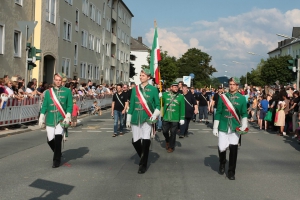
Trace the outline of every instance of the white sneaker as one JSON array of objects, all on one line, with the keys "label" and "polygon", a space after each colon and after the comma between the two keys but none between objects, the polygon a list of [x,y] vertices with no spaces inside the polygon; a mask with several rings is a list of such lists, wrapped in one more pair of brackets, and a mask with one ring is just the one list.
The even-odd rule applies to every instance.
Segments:
[{"label": "white sneaker", "polygon": [[283,132],[283,135],[286,136],[286,132]]},{"label": "white sneaker", "polygon": [[297,135],[295,135],[292,137],[293,139],[297,138]]}]

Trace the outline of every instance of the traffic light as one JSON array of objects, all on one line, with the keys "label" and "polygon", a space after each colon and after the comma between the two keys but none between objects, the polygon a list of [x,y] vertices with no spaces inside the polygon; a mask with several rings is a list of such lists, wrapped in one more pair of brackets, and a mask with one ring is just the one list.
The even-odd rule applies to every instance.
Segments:
[{"label": "traffic light", "polygon": [[288,68],[288,69],[293,70],[293,68],[295,65],[294,60],[292,59],[287,61],[289,65]]},{"label": "traffic light", "polygon": [[41,60],[41,56],[37,56],[36,54],[38,54],[42,52],[40,49],[36,49],[35,47],[31,46],[31,43],[27,43],[28,56],[27,60],[28,62],[28,70],[32,70],[32,69],[37,66],[36,65],[35,63],[37,60]]}]

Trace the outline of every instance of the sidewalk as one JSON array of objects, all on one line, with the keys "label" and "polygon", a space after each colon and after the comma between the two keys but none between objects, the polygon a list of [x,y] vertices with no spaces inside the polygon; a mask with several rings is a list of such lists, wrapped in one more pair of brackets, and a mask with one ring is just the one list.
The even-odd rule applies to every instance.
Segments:
[{"label": "sidewalk", "polygon": [[[5,137],[12,135],[28,132],[33,131],[40,129],[39,124],[38,126],[38,121],[33,121],[35,122],[31,122],[24,124],[23,124],[19,127],[13,128],[12,129],[13,125],[9,127],[2,127],[5,129],[1,130],[0,131],[0,138]],[[78,119],[83,119],[90,116],[94,116],[92,115],[87,114],[89,113],[85,113],[78,116]],[[102,110],[102,114],[109,112],[110,112],[111,108],[109,106],[109,108]],[[17,124],[16,126],[18,126]]]}]

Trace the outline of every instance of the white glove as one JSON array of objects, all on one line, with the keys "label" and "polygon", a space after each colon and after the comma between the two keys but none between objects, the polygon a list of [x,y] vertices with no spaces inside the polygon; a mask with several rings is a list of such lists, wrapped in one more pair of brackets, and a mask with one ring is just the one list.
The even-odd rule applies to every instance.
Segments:
[{"label": "white glove", "polygon": [[127,114],[127,116],[126,127],[129,128],[131,127],[131,119],[132,115],[131,114]]},{"label": "white glove", "polygon": [[248,127],[248,121],[246,117],[244,117],[243,119],[242,117],[241,126],[240,130],[243,131]]},{"label": "white glove", "polygon": [[163,97],[162,96],[162,92],[159,93],[159,98]]},{"label": "white glove", "polygon": [[40,114],[39,121],[39,127],[42,128],[43,128],[45,121],[45,115],[44,114]]},{"label": "white glove", "polygon": [[151,121],[156,120],[160,114],[160,111],[157,109],[155,109],[155,110],[151,117],[150,118]]},{"label": "white glove", "polygon": [[63,123],[68,124],[71,122],[71,114],[69,113],[67,113],[64,120],[63,119]]},{"label": "white glove", "polygon": [[182,125],[184,124],[184,120],[180,120],[179,124]]},{"label": "white glove", "polygon": [[218,128],[219,124],[219,120],[214,120],[213,129],[213,135],[217,136],[218,138],[218,131],[219,133]]}]

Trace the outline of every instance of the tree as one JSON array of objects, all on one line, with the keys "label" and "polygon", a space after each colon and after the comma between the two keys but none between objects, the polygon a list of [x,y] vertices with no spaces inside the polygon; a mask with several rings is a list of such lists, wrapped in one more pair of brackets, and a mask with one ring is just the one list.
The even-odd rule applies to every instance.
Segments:
[{"label": "tree", "polygon": [[280,83],[281,84],[286,84],[291,82],[295,80],[295,78],[294,73],[290,70],[288,68],[288,60],[293,59],[291,56],[282,56],[278,57],[273,57],[268,59],[264,64],[261,69],[261,79],[263,79],[266,85],[267,84],[274,84],[274,82],[278,80]]},{"label": "tree", "polygon": [[177,64],[179,71],[179,77],[188,76],[192,73],[195,75],[194,81],[194,85],[207,85],[211,82],[210,77],[211,76],[213,72],[217,72],[215,68],[210,65],[209,64],[211,60],[211,55],[210,57],[207,53],[203,52],[199,49],[195,48],[191,48],[184,54],[183,54],[181,58],[177,60]]},{"label": "tree", "polygon": [[161,60],[159,63],[161,78],[162,81],[163,79],[164,85],[166,85],[168,88],[178,77],[178,68],[176,64],[176,58],[172,56],[173,57],[169,56],[167,51],[163,51],[165,52],[161,52]]}]

